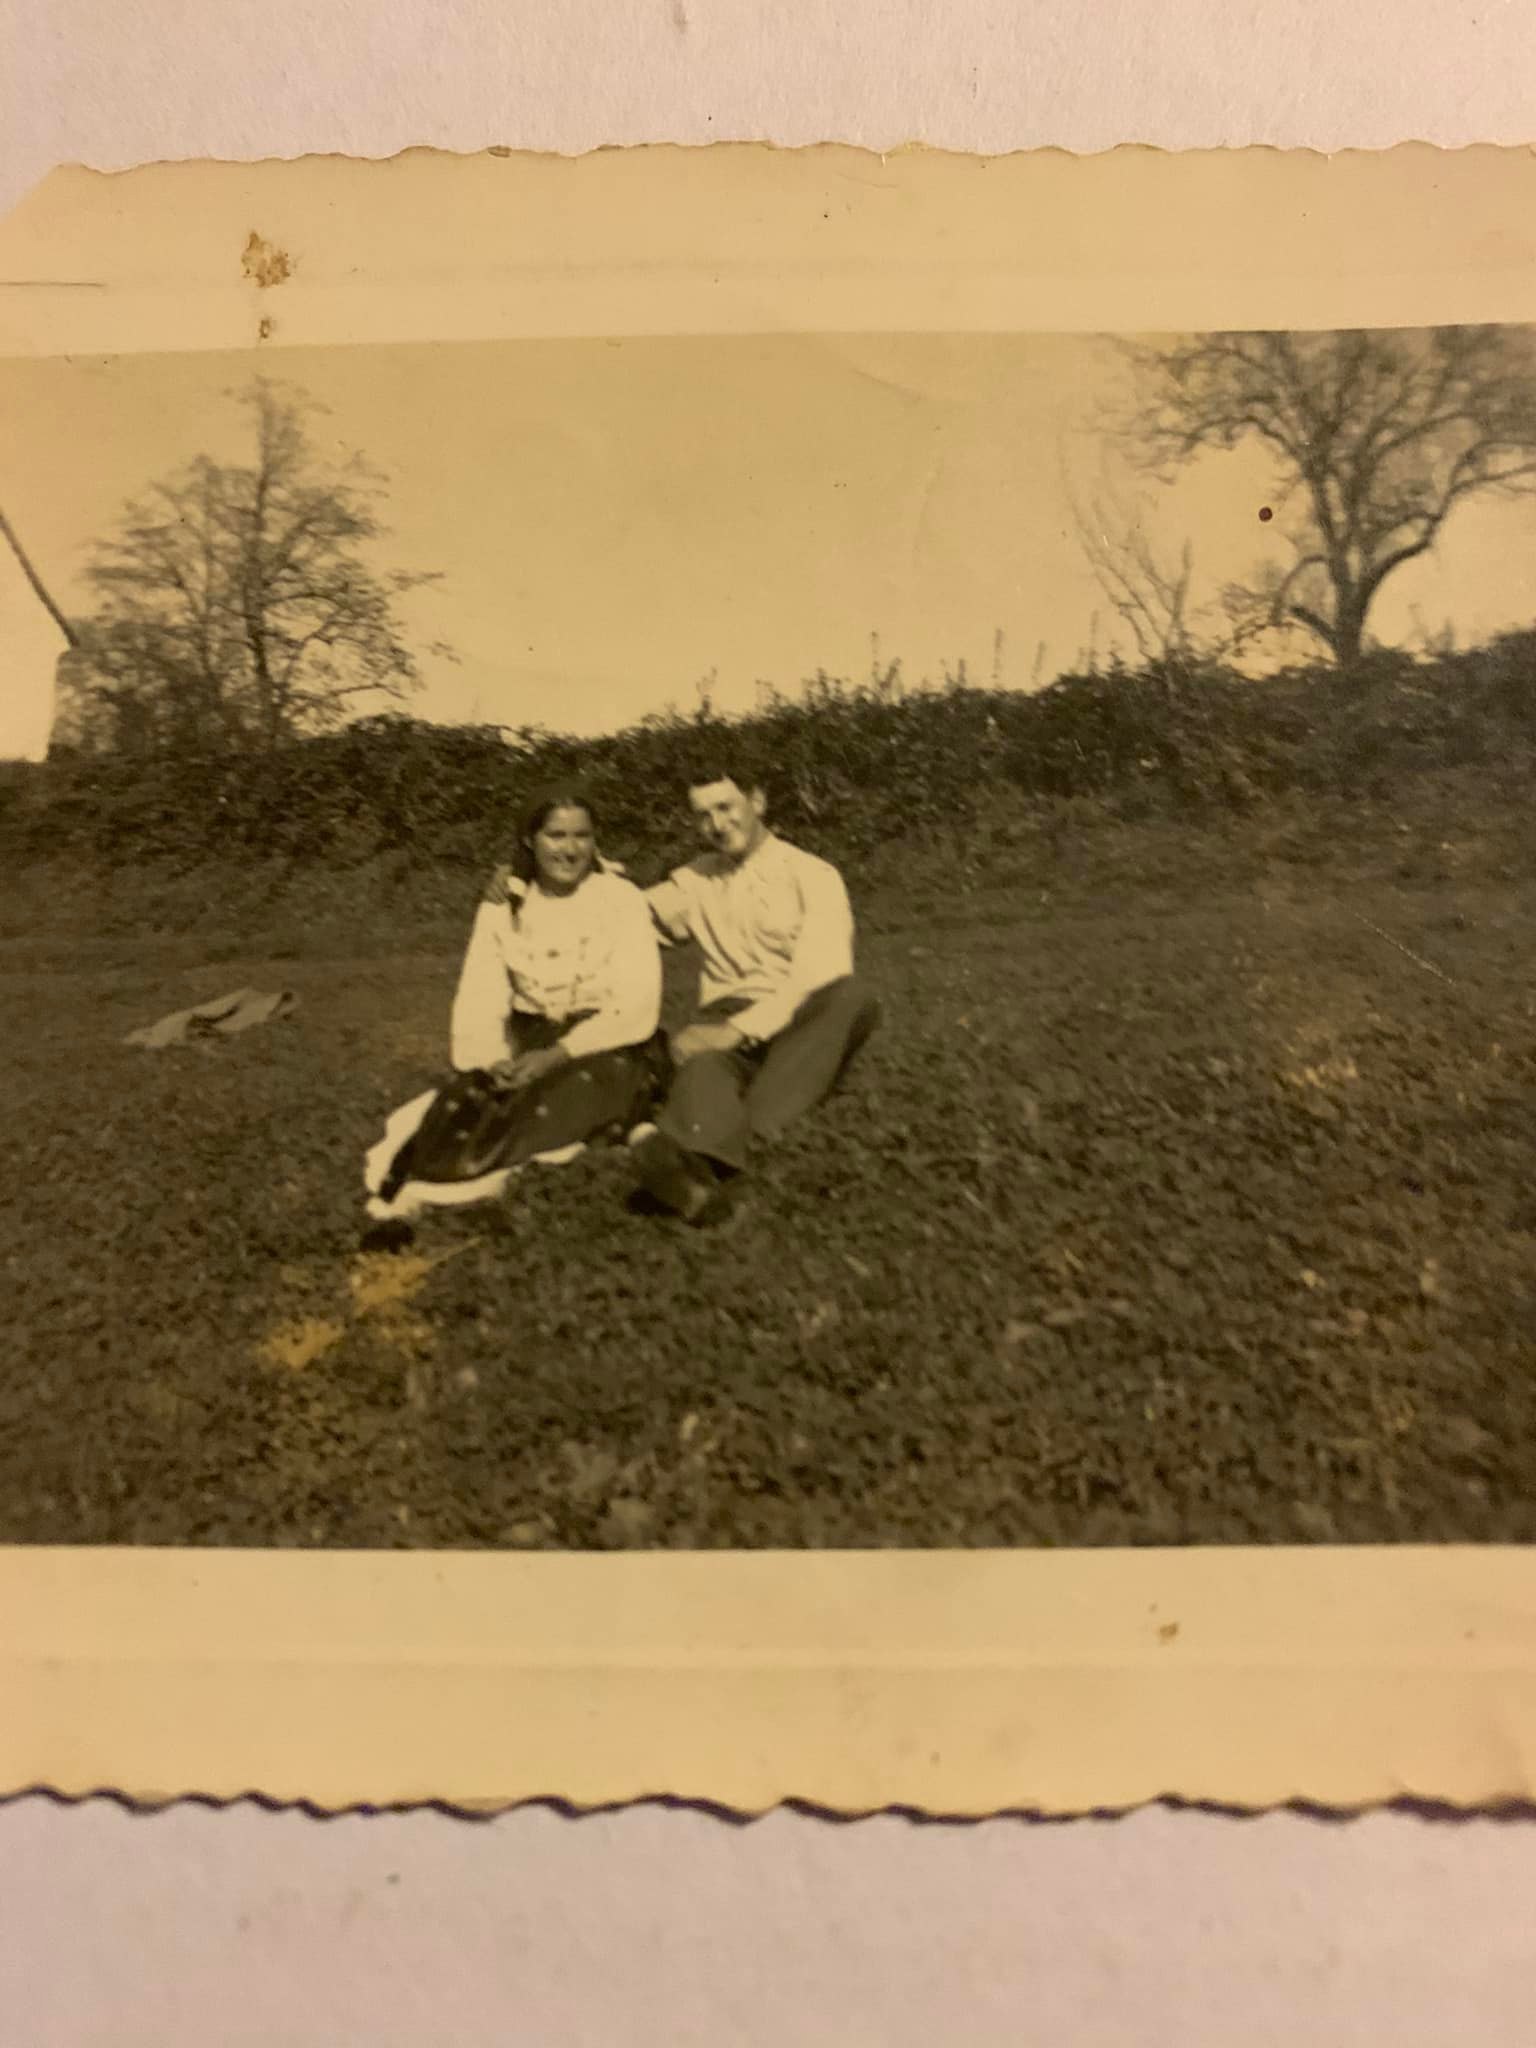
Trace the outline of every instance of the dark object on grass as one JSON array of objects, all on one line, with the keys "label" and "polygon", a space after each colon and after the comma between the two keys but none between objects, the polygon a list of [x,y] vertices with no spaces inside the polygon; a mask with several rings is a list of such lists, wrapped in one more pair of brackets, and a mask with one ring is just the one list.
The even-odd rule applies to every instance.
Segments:
[{"label": "dark object on grass", "polygon": [[258,1025],[286,1017],[298,1007],[299,998],[291,989],[273,992],[244,988],[187,1010],[169,1014],[152,1025],[128,1033],[124,1042],[152,1049],[207,1042],[214,1039],[230,1037]]},{"label": "dark object on grass", "polygon": [[390,1219],[369,1224],[362,1233],[359,1248],[366,1253],[396,1254],[405,1251],[414,1243],[416,1234],[412,1224],[402,1219]]}]

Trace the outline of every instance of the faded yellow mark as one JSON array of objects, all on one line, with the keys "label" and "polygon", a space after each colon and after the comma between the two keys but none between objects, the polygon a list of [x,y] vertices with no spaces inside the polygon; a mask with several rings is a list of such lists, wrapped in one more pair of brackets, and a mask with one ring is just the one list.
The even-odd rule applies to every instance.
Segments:
[{"label": "faded yellow mark", "polygon": [[242,268],[245,276],[264,289],[279,285],[290,277],[295,266],[293,261],[284,250],[265,240],[253,229],[242,253]]},{"label": "faded yellow mark", "polygon": [[321,1318],[302,1318],[294,1322],[277,1326],[260,1343],[258,1350],[269,1363],[293,1371],[304,1370],[342,1341],[346,1331],[341,1323]]},{"label": "faded yellow mark", "polygon": [[[363,1254],[356,1258],[348,1280],[357,1319],[367,1319],[378,1338],[413,1365],[431,1360],[437,1349],[435,1331],[410,1305],[434,1270],[479,1241],[469,1238],[430,1256],[418,1253]],[[413,1406],[425,1405],[425,1388],[414,1375],[408,1375],[408,1396]]]},{"label": "faded yellow mark", "polygon": [[433,1270],[459,1254],[474,1240],[468,1240],[431,1256],[418,1253],[376,1253],[359,1255],[347,1279],[358,1314],[373,1314],[407,1302],[417,1294]]},{"label": "faded yellow mark", "polygon": [[[366,1320],[384,1342],[411,1362],[427,1361],[436,1350],[435,1336],[429,1324],[409,1306],[433,1270],[479,1240],[469,1239],[432,1255],[375,1253],[358,1255],[347,1277],[352,1312],[347,1321],[313,1316],[280,1323],[258,1342],[257,1353],[269,1364],[293,1371],[304,1370],[343,1341],[349,1327]],[[285,1285],[301,1284],[309,1277],[302,1267],[280,1266],[278,1278]]]},{"label": "faded yellow mark", "polygon": [[406,1309],[392,1307],[370,1320],[370,1327],[376,1338],[410,1368],[407,1374],[406,1391],[409,1404],[415,1408],[427,1405],[427,1385],[413,1369],[431,1362],[436,1357],[437,1343],[434,1331],[424,1319]]}]

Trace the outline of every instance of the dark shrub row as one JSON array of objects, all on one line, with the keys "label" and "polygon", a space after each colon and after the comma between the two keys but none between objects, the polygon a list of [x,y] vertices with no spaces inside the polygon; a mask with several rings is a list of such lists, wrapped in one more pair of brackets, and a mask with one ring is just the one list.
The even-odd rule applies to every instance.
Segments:
[{"label": "dark shrub row", "polygon": [[254,754],[65,755],[0,773],[0,862],[161,860],[189,866],[233,857],[347,864],[392,851],[451,865],[481,863],[506,842],[514,809],[537,783],[579,775],[602,810],[605,844],[643,870],[687,842],[683,795],[688,780],[733,757],[757,768],[771,790],[776,818],[803,842],[848,859],[899,836],[956,827],[1002,791],[1039,799],[1090,798],[1119,816],[1243,809],[1278,794],[1382,797],[1414,772],[1483,763],[1502,778],[1536,749],[1536,629],[1434,660],[1379,654],[1350,675],[1302,669],[1255,681],[1217,667],[1167,666],[1063,677],[1036,694],[960,686],[903,692],[888,683],[857,686],[819,675],[797,700],[777,699],[747,719],[660,717],[618,734],[585,741],[537,730],[440,726],[392,714],[338,732]]}]

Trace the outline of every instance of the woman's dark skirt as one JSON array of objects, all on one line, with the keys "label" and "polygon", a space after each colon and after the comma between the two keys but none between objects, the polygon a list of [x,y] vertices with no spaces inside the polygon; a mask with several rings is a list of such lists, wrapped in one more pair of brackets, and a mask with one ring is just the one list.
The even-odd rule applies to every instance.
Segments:
[{"label": "woman's dark skirt", "polygon": [[[650,1114],[667,1082],[666,1042],[659,1031],[648,1043],[570,1060],[525,1089],[506,1089],[485,1069],[458,1074],[446,1083],[391,1164],[378,1191],[389,1202],[407,1182],[459,1183],[515,1169],[543,1155],[594,1142],[617,1142]],[[512,1057],[555,1044],[577,1020],[555,1024],[546,1018],[514,1014],[508,1029]]]}]

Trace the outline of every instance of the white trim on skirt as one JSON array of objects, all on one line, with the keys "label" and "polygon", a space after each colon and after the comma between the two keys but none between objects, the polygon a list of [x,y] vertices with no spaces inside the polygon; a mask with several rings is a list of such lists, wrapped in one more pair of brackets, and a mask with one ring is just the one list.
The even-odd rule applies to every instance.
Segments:
[{"label": "white trim on skirt", "polygon": [[[406,1181],[391,1200],[384,1200],[379,1191],[402,1147],[419,1127],[438,1092],[430,1089],[396,1110],[387,1121],[382,1139],[368,1151],[363,1165],[367,1216],[378,1221],[408,1220],[430,1207],[461,1207],[502,1197],[521,1167],[502,1169],[467,1182],[449,1183]],[[587,1149],[580,1142],[536,1155],[529,1164],[559,1165],[571,1162]]]}]

